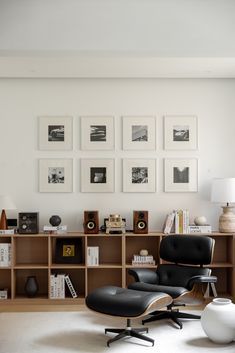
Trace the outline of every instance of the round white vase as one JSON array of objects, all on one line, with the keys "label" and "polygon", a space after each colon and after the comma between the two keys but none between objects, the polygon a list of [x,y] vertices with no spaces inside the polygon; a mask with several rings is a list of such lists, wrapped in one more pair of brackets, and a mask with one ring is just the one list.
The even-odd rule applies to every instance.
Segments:
[{"label": "round white vase", "polygon": [[207,305],[202,313],[201,318],[201,324],[204,331],[209,338],[213,341],[217,343],[228,343],[235,340],[235,306],[230,299],[222,298],[215,298],[212,302]]}]

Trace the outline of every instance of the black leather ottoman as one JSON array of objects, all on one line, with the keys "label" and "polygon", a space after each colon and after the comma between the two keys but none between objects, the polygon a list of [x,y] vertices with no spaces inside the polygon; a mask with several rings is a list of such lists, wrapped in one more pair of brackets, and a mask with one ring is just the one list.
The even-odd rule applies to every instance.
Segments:
[{"label": "black leather ottoman", "polygon": [[106,328],[104,333],[110,332],[119,334],[107,341],[107,347],[111,343],[127,336],[135,337],[152,343],[154,346],[154,340],[141,334],[142,331],[148,333],[148,328],[144,327],[138,328],[131,328],[131,318],[136,318],[141,317],[149,313],[167,306],[172,303],[172,299],[168,294],[162,293],[157,293],[140,291],[111,286],[105,286],[95,290],[86,297],[86,304],[88,308],[97,312],[108,315],[127,318],[127,324],[126,328]]}]

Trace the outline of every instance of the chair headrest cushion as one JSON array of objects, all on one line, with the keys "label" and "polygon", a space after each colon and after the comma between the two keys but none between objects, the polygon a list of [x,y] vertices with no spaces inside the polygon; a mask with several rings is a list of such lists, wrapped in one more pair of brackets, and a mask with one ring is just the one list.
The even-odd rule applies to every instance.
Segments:
[{"label": "chair headrest cushion", "polygon": [[207,265],[211,263],[213,254],[214,243],[214,239],[207,236],[195,235],[168,235],[162,239],[160,246],[160,257],[165,261],[183,264],[202,265]]}]

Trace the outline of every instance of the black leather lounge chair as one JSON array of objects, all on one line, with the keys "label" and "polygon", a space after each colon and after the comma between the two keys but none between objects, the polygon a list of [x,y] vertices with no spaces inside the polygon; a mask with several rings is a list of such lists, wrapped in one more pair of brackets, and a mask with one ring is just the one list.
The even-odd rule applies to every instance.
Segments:
[{"label": "black leather lounge chair", "polygon": [[144,323],[167,318],[171,319],[182,329],[182,322],[178,319],[200,319],[200,316],[181,312],[174,307],[188,305],[202,304],[205,300],[204,296],[205,288],[209,282],[213,287],[218,278],[211,276],[211,270],[203,266],[210,264],[212,259],[214,246],[214,239],[206,236],[196,235],[168,235],[162,239],[160,246],[160,257],[162,260],[155,271],[143,268],[129,269],[129,274],[133,276],[136,282],[129,285],[128,288],[140,291],[155,292],[163,292],[168,294],[173,298],[173,302],[167,307],[167,311],[153,311],[148,318],[141,322]]}]

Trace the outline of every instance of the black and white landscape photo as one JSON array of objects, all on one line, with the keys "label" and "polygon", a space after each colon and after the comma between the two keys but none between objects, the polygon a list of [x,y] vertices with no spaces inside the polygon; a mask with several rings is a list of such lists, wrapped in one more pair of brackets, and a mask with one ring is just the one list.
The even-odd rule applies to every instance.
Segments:
[{"label": "black and white landscape photo", "polygon": [[189,167],[180,168],[176,167],[173,167],[173,183],[189,183]]},{"label": "black and white landscape photo", "polygon": [[189,140],[189,126],[187,125],[174,125],[173,128],[173,141],[179,141],[188,142]]},{"label": "black and white landscape photo", "polygon": [[64,167],[49,167],[48,170],[48,182],[49,184],[58,183],[65,183],[64,174]]},{"label": "black and white landscape photo", "polygon": [[102,184],[106,183],[106,167],[91,167],[90,170],[90,183],[94,184],[98,184],[98,183]]},{"label": "black and white landscape photo", "polygon": [[144,125],[132,125],[132,141],[148,141],[148,126]]},{"label": "black and white landscape photo", "polygon": [[147,183],[148,183],[148,168],[146,167],[133,167],[132,170],[132,184]]},{"label": "black and white landscape photo", "polygon": [[48,141],[56,142],[57,141],[64,141],[64,125],[48,125]]},{"label": "black and white landscape photo", "polygon": [[106,126],[107,125],[91,125],[90,128],[90,141],[93,142],[105,142],[107,137]]}]

